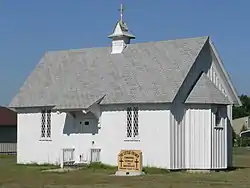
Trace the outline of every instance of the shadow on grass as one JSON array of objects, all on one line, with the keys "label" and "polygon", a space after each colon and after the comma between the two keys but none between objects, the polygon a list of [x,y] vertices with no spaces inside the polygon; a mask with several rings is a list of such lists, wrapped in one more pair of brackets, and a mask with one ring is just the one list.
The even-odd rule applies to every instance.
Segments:
[{"label": "shadow on grass", "polygon": [[[231,172],[244,169],[250,169],[250,166],[233,166],[235,167],[231,167],[226,169],[210,169],[212,170],[208,169],[209,170],[204,169],[204,173],[206,171],[210,172],[208,171],[213,172]],[[175,169],[173,170],[165,170],[167,171],[173,173],[184,172],[184,173],[190,170],[195,172],[195,171],[199,172],[197,171],[203,171],[203,169]],[[161,169],[157,169],[158,171]],[[166,169],[162,169],[164,170]]]},{"label": "shadow on grass", "polygon": [[[115,173],[116,172],[118,168],[117,166],[113,166],[100,163],[92,163],[85,167],[88,169],[99,170],[107,170],[111,171]],[[153,167],[143,167],[142,171],[146,174],[162,174],[169,173],[170,171],[166,169],[157,168]]]},{"label": "shadow on grass", "polygon": [[8,154],[0,153],[0,158],[16,158],[16,154]]},{"label": "shadow on grass", "polygon": [[242,166],[233,166],[235,167],[230,167],[226,169],[213,170],[216,172],[228,172],[240,170],[245,169],[250,169],[250,166],[244,166],[246,167]]}]

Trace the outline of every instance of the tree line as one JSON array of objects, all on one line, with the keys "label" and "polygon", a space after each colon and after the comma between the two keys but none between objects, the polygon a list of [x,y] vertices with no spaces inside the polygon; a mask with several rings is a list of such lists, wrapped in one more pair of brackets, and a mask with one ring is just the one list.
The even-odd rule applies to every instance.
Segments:
[{"label": "tree line", "polygon": [[239,97],[242,103],[242,106],[239,107],[235,107],[234,105],[233,109],[233,119],[239,118],[241,117],[250,116],[250,96],[244,95],[243,94],[240,96]]}]

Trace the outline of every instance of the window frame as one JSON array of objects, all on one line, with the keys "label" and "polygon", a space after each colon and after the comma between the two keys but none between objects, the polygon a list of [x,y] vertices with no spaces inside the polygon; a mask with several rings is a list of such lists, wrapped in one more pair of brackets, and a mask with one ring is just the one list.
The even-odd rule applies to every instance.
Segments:
[{"label": "window frame", "polygon": [[40,133],[40,141],[51,141],[52,133],[52,123],[51,119],[52,119],[51,109],[42,109],[41,112],[41,116]]},{"label": "window frame", "polygon": [[221,107],[217,106],[214,111],[214,117],[215,115],[214,122],[214,128],[217,129],[223,129],[222,120],[222,115],[221,117],[222,111],[223,109]]},{"label": "window frame", "polygon": [[220,110],[217,106],[215,114],[215,125],[216,127],[220,127],[221,125],[221,115]]},{"label": "window frame", "polygon": [[126,131],[125,138],[126,136],[125,141],[140,141],[140,136],[139,119],[139,107],[137,106],[130,106],[126,108],[126,118],[125,129]]},{"label": "window frame", "polygon": [[46,137],[46,124],[47,126],[46,118],[47,120],[46,115],[46,110],[43,109],[41,112],[41,120],[40,133],[40,137],[41,139],[45,139]]}]

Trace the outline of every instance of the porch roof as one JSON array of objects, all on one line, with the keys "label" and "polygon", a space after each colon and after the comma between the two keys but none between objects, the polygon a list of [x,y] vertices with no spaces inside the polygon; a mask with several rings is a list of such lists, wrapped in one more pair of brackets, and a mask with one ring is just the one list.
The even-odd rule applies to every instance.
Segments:
[{"label": "porch roof", "polygon": [[212,104],[230,104],[229,100],[225,97],[225,96],[212,82],[205,73],[202,73],[199,79],[187,98],[185,102],[185,103]]}]

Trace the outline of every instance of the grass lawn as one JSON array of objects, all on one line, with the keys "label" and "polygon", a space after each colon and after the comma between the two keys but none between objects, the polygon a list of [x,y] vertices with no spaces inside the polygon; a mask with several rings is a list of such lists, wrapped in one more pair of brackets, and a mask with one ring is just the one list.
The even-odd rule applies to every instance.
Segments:
[{"label": "grass lawn", "polygon": [[132,188],[152,188],[156,187],[163,188],[199,188],[216,187],[220,188],[229,187],[239,188],[244,187],[250,187],[250,151],[244,148],[239,148],[234,151],[234,166],[237,167],[236,170],[227,172],[214,172],[207,174],[191,174],[184,172],[159,173],[159,171],[155,170],[143,177],[118,177],[110,176],[108,175],[114,173],[116,169],[98,169],[88,168],[76,171],[61,173],[41,172],[42,170],[50,167],[16,165],[15,162],[16,158],[13,156],[4,156],[0,157],[0,187],[9,188],[22,188],[27,187],[38,188],[42,187],[51,188],[90,188],[88,187],[117,188],[123,187]]}]

